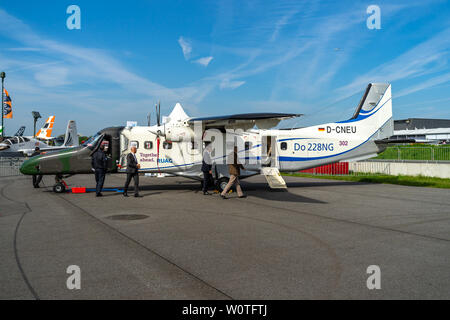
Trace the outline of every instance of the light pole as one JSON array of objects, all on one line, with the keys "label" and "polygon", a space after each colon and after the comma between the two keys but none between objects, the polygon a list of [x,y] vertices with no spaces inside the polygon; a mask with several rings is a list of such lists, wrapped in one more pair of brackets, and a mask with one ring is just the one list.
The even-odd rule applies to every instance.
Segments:
[{"label": "light pole", "polygon": [[4,126],[4,80],[6,76],[5,72],[1,72],[0,75],[2,83],[1,96],[1,126],[2,130],[1,135],[3,139],[4,136],[4,131],[5,133]]},{"label": "light pole", "polygon": [[34,131],[33,137],[36,137],[36,124],[38,119],[42,117],[41,116],[40,113],[36,111],[32,111],[32,115],[34,119],[34,129],[33,133]]}]

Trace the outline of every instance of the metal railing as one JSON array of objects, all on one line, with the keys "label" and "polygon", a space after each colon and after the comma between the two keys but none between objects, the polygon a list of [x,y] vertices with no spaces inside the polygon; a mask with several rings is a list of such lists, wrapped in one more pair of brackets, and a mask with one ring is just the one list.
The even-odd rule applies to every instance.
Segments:
[{"label": "metal railing", "polygon": [[0,157],[0,177],[15,176],[21,175],[20,170],[20,168],[23,163],[26,159],[27,158],[12,158]]},{"label": "metal railing", "polygon": [[411,147],[405,146],[392,146],[394,147],[389,147],[382,153],[372,159],[397,160],[406,160],[429,161],[450,161],[450,146],[415,146]]}]

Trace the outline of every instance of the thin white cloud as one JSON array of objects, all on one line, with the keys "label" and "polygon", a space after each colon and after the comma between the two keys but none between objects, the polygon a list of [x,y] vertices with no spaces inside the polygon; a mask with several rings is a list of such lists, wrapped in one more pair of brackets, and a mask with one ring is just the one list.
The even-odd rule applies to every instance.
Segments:
[{"label": "thin white cloud", "polygon": [[50,67],[45,69],[35,74],[35,78],[42,86],[47,87],[54,87],[59,86],[66,85],[70,83],[68,80],[69,70],[63,67]]},{"label": "thin white cloud", "polygon": [[184,58],[189,61],[192,50],[192,45],[190,41],[180,36],[178,40],[178,42],[182,50]]},{"label": "thin white cloud", "polygon": [[24,47],[18,47],[16,48],[9,48],[5,49],[8,51],[25,52],[38,52],[43,50],[40,48]]},{"label": "thin white cloud", "polygon": [[220,84],[220,88],[223,89],[235,89],[245,84],[245,81],[232,81],[228,79],[224,79]]},{"label": "thin white cloud", "polygon": [[[179,101],[195,110],[193,106],[199,104],[214,88],[218,88],[220,80],[213,81],[201,79],[181,87],[169,88],[144,77],[132,71],[106,50],[84,47],[54,40],[40,34],[19,19],[0,9],[0,36],[8,37],[18,43],[17,47],[40,49],[31,55],[18,55],[16,50],[0,50],[0,59],[8,75],[7,84],[17,106],[38,106],[41,114],[52,114],[57,113],[65,116],[69,119],[77,119],[81,110],[89,110],[94,113],[103,115],[100,121],[82,120],[79,125],[80,130],[88,132],[113,123],[120,124],[124,119],[120,116],[126,108],[130,119],[141,119],[144,108],[151,108],[155,101],[161,100],[165,106],[162,111],[169,113],[174,104]],[[22,125],[16,122],[25,117],[25,109],[17,109],[11,125]],[[62,122],[57,124],[58,131],[65,126],[62,116],[58,116]],[[120,112],[105,112],[105,110],[120,110]]]},{"label": "thin white cloud", "polygon": [[213,59],[212,55],[207,57],[203,57],[198,59],[194,61],[193,62],[201,65],[205,67],[207,67],[209,64]]},{"label": "thin white cloud", "polygon": [[[408,79],[410,80],[417,77],[441,70],[443,65],[448,58],[448,49],[450,46],[450,27],[439,33],[402,54],[390,61],[386,62],[364,74],[359,76],[350,83],[337,89],[337,92],[347,95],[351,95],[360,90],[370,82],[390,82]],[[418,86],[422,90],[430,86],[433,86],[436,81],[443,81],[446,79],[445,75],[434,80],[432,79]],[[408,91],[414,92],[410,90],[405,90],[404,93]]]},{"label": "thin white cloud", "polygon": [[275,41],[278,37],[282,28],[286,26],[294,15],[298,13],[298,9],[296,9],[289,12],[285,15],[283,16],[276,22],[274,30],[271,36],[270,35],[270,40],[271,42]]},{"label": "thin white cloud", "polygon": [[[209,91],[210,84],[199,83],[179,88],[168,88],[136,74],[130,71],[119,61],[105,51],[91,48],[86,48],[52,40],[42,37],[20,20],[0,8],[0,18],[3,22],[0,26],[0,33],[15,40],[27,47],[40,49],[45,52],[45,57],[60,60],[72,83],[89,83],[95,86],[99,80],[119,85],[132,92],[172,102],[183,101],[199,102]],[[35,78],[42,81],[38,83],[47,87],[52,85],[57,86],[60,79],[62,84],[67,83],[62,70],[57,71],[53,68],[54,81],[50,80],[51,72],[41,76],[40,72],[45,72],[47,68],[33,68]],[[46,62],[39,61],[33,67],[54,63],[54,61]],[[185,47],[186,53],[190,53],[189,47]],[[18,66],[12,60],[10,66]],[[184,43],[184,39],[180,37],[181,42]],[[41,55],[38,60],[43,60]]]},{"label": "thin white cloud", "polygon": [[420,91],[437,86],[438,85],[450,82],[450,73],[446,73],[446,74],[431,78],[416,85],[411,86],[398,92],[398,93],[393,96],[397,98],[411,94]]}]

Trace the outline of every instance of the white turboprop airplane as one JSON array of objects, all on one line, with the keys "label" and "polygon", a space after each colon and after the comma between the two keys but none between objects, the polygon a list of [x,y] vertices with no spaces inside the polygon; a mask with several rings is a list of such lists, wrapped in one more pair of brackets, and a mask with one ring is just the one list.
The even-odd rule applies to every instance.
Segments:
[{"label": "white turboprop airplane", "polygon": [[110,157],[108,164],[108,173],[125,172],[127,163],[126,158],[132,147],[137,146],[137,159],[141,166],[139,171],[143,173],[176,175],[198,180],[202,179],[202,155],[206,142],[211,142],[213,174],[218,189],[222,191],[229,178],[227,163],[234,147],[237,146],[238,158],[245,168],[241,173],[240,179],[261,173],[265,175],[271,188],[287,188],[279,172],[292,172],[341,161],[354,161],[370,158],[383,151],[389,143],[412,142],[389,139],[393,134],[391,88],[389,84],[375,83],[369,84],[353,116],[347,120],[302,128],[284,129],[273,129],[281,120],[299,116],[298,114],[262,113],[240,114],[214,117],[192,118],[187,116],[179,103],[161,125],[158,108],[157,124],[152,126],[112,127],[101,130],[82,145],[69,151],[61,151],[31,158],[22,165],[21,172],[30,175],[35,174],[56,175],[56,183],[53,188],[55,192],[64,192],[66,185],[62,179],[71,175],[92,173],[91,156],[104,142],[109,145],[107,153]]},{"label": "white turboprop airplane", "polygon": [[[173,174],[199,180],[203,177],[201,173],[203,142],[213,142],[213,172],[220,190],[224,188],[229,177],[225,159],[234,145],[238,146],[239,162],[243,164],[246,170],[242,172],[241,178],[261,173],[265,174],[271,187],[286,187],[278,172],[293,172],[309,168],[341,161],[351,161],[368,159],[383,151],[389,143],[395,143],[390,138],[393,134],[391,88],[389,84],[375,83],[369,84],[353,116],[348,120],[295,129],[271,129],[283,119],[299,116],[295,114],[243,114],[215,117],[189,118],[178,103],[164,123],[148,127],[139,126],[127,127],[120,131],[120,153],[117,172],[124,172],[126,168],[126,157],[132,146],[137,146],[137,157],[141,167],[140,172]],[[230,143],[224,141],[233,139]]]},{"label": "white turboprop airplane", "polygon": [[[75,120],[70,120],[67,125],[64,143],[60,146],[51,146],[31,136],[27,137],[20,136],[6,137],[0,144],[0,157],[2,152],[11,153],[21,153],[26,156],[31,156],[35,152],[35,148],[39,147],[41,152],[54,151],[79,146],[76,124]],[[40,129],[36,137],[41,138],[48,135],[50,137],[53,126],[54,116],[50,116],[47,120],[43,128]]]}]

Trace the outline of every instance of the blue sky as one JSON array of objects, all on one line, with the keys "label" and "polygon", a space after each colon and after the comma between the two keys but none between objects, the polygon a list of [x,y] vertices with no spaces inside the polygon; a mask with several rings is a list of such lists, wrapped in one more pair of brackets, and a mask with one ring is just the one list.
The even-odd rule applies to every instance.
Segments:
[{"label": "blue sky", "polygon": [[[6,87],[13,101],[14,119],[5,119],[6,133],[13,134],[21,124],[27,126],[26,134],[32,134],[31,110],[39,110],[43,116],[56,115],[55,134],[62,133],[69,119],[77,120],[79,133],[90,135],[104,127],[125,124],[127,120],[135,120],[144,126],[148,112],[154,112],[154,104],[161,99],[162,114],[168,114],[176,102],[181,102],[189,116],[213,115],[248,112],[289,112],[306,114],[303,118],[292,120],[283,125],[305,126],[350,118],[368,82],[391,82],[393,89],[394,118],[421,117],[450,118],[450,5],[448,1],[254,1],[250,0],[198,1],[58,1],[0,1],[0,70],[7,72]],[[381,30],[371,30],[366,27],[367,7],[373,3],[381,8]],[[81,30],[67,30],[67,6],[77,4],[81,10]]]}]

